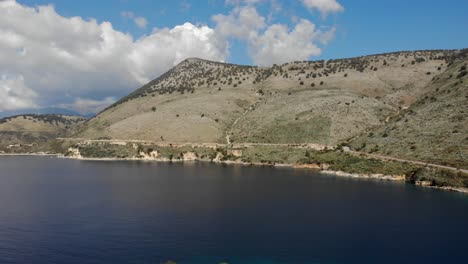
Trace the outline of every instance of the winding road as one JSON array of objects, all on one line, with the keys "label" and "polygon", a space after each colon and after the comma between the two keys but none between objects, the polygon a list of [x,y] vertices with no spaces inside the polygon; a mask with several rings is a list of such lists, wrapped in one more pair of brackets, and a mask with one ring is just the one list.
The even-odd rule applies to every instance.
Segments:
[{"label": "winding road", "polygon": [[[333,149],[335,147],[317,144],[307,143],[273,144],[275,143],[231,143],[227,144],[219,143],[194,143],[188,142],[184,143],[151,141],[141,140],[120,140],[116,139],[110,140],[93,140],[81,138],[57,138],[57,140],[67,141],[84,142],[104,142],[117,144],[122,143],[132,143],[153,144],[163,146],[167,146],[180,147],[184,146],[201,147],[207,147],[211,148],[224,147],[238,148],[247,147],[259,146],[282,147],[291,147],[315,150]],[[371,158],[387,161],[391,161],[404,162],[421,166],[445,169],[458,172],[468,173],[468,169],[463,169],[437,164],[429,163],[421,161],[410,160],[375,154],[360,152],[351,150],[348,146],[342,149],[347,153],[358,156],[364,156]]]},{"label": "winding road", "polygon": [[412,164],[424,166],[437,168],[450,170],[453,171],[460,171],[464,173],[468,173],[468,170],[443,165],[435,164],[419,161],[410,160],[398,158],[391,157],[382,155],[366,153],[361,152],[353,151],[346,147],[345,146],[344,151],[351,154],[361,156],[366,156],[370,158],[378,159],[388,161],[393,161],[404,162]]}]

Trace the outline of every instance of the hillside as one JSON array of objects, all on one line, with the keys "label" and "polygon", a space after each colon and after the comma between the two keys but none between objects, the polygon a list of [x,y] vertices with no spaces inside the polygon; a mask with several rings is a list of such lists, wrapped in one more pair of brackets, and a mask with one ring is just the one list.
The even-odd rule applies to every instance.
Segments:
[{"label": "hillside", "polygon": [[389,118],[386,123],[352,140],[350,145],[356,150],[387,155],[412,160],[418,160],[461,168],[468,168],[468,89],[467,62],[467,51],[457,59],[453,61],[448,69],[434,77],[426,88],[424,93],[408,108]]},{"label": "hillside", "polygon": [[109,107],[81,126],[71,138],[59,143],[66,156],[81,158],[107,158],[165,160],[196,160],[269,165],[286,164],[354,173],[368,177],[402,180],[417,185],[460,188],[468,188],[467,159],[467,117],[468,113],[466,75],[467,54],[466,50],[449,50],[400,52],[329,61],[303,61],[265,67],[242,66],[189,58],[169,71]]},{"label": "hillside", "polygon": [[350,138],[358,136],[372,128],[382,126],[388,117],[416,102],[432,88],[435,77],[447,71],[449,63],[460,55],[461,51],[428,51],[400,52],[346,59],[322,61],[303,61],[265,67],[242,66],[195,59],[188,59],[105,110],[90,121],[76,136],[91,139],[134,139],[171,142],[210,142],[313,143],[328,145],[336,145]]},{"label": "hillside", "polygon": [[19,115],[0,119],[0,151],[5,152],[27,152],[31,150],[35,152],[40,151],[50,151],[50,140],[54,139],[58,137],[65,136],[72,134],[77,125],[82,124],[86,119],[82,117],[75,116],[53,115]]}]

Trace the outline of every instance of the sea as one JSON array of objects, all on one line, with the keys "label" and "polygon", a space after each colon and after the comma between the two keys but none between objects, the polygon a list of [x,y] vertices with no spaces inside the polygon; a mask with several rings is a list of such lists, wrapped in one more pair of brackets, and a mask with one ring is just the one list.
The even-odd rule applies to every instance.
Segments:
[{"label": "sea", "polygon": [[47,157],[19,156],[1,156],[0,161],[0,263],[31,264],[37,263],[52,264],[130,263],[141,264],[172,263],[424,263],[468,263],[468,195],[414,186],[409,184],[324,175],[307,169],[279,168],[255,166],[227,165],[203,162],[166,163],[135,161],[87,161]]}]

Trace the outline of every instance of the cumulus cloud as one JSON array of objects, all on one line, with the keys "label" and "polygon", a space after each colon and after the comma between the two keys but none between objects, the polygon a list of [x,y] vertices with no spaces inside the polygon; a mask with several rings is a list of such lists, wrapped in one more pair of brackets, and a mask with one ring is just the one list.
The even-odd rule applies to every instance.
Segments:
[{"label": "cumulus cloud", "polygon": [[257,34],[258,30],[266,27],[265,18],[260,15],[257,11],[255,7],[251,6],[235,7],[228,15],[221,14],[215,15],[212,18],[215,23],[216,21],[216,31],[217,35],[226,38],[234,38],[247,39],[253,37]]},{"label": "cumulus cloud", "polygon": [[16,76],[0,75],[0,111],[20,109],[23,108],[33,108],[37,105],[33,102],[37,96],[36,92],[26,86],[24,82],[24,78],[21,76]]},{"label": "cumulus cloud", "polygon": [[310,10],[316,9],[324,16],[325,16],[330,13],[333,13],[340,12],[344,11],[344,7],[335,0],[301,0],[306,7]]},{"label": "cumulus cloud", "polygon": [[121,11],[121,16],[128,19],[132,19],[136,25],[140,28],[146,28],[148,22],[146,18],[140,16],[136,16],[133,12],[127,11],[123,11],[122,13]]},{"label": "cumulus cloud", "polygon": [[287,25],[279,24],[267,25],[264,17],[259,14],[254,6],[250,5],[245,5],[234,8],[228,15],[219,14],[212,17],[217,25],[215,30],[218,37],[239,39],[246,42],[248,47],[250,56],[255,64],[265,66],[282,63],[294,60],[304,60],[308,59],[312,56],[317,56],[321,54],[322,50],[318,44],[326,45],[333,38],[335,30],[333,28],[326,31],[318,30],[315,24],[308,20],[304,19],[299,19],[291,31]]},{"label": "cumulus cloud", "polygon": [[282,63],[297,60],[305,60],[313,56],[317,56],[321,54],[322,50],[318,47],[317,42],[323,43],[328,41],[332,31],[323,32],[319,30],[316,30],[315,25],[308,20],[302,19],[299,23],[295,25],[294,29],[290,30],[285,25],[277,24],[271,26],[262,34],[250,40],[249,47],[252,59],[259,65],[270,65],[276,63]]},{"label": "cumulus cloud", "polygon": [[[95,19],[85,20],[80,17],[63,17],[56,13],[53,6],[41,6],[34,8],[22,5],[14,1],[0,1],[0,83],[0,110],[37,106],[66,104],[78,108],[74,98],[80,98],[84,100],[105,101],[110,96],[120,97],[159,75],[184,59],[193,56],[219,61],[224,61],[227,55],[226,46],[212,38],[213,30],[206,26],[186,24],[172,28],[156,29],[150,34],[135,40],[129,35],[115,30],[109,22],[97,23]],[[86,112],[82,106],[79,110]]]}]

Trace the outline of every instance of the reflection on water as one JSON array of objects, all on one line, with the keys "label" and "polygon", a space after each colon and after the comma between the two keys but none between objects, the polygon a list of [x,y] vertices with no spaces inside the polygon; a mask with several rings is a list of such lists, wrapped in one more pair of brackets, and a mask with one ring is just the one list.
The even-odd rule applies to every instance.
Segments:
[{"label": "reflection on water", "polygon": [[180,263],[218,263],[224,261],[231,263],[445,263],[460,262],[468,257],[468,199],[467,195],[425,189],[397,183],[341,178],[320,175],[306,170],[218,165],[206,163],[97,162],[34,157],[0,157],[0,263],[160,263],[171,259]]}]

